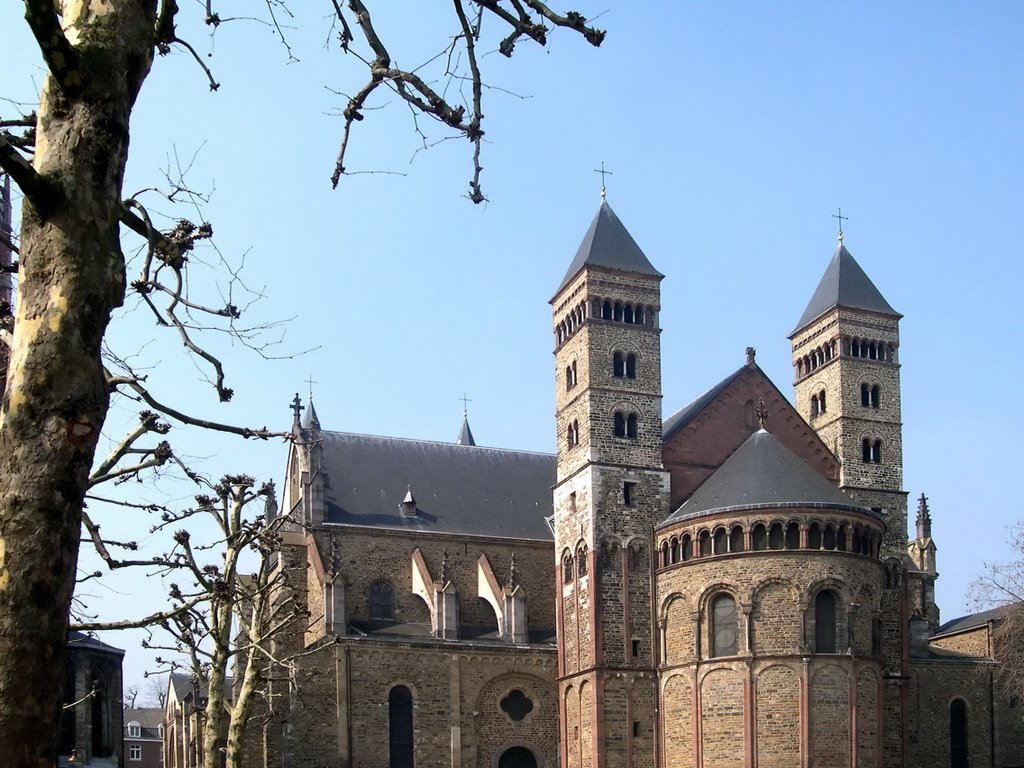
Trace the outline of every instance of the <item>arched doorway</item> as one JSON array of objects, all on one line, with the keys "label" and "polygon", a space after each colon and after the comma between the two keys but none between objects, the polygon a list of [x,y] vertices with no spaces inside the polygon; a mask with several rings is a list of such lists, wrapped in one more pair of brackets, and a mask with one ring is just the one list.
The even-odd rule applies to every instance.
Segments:
[{"label": "arched doorway", "polygon": [[516,746],[505,751],[500,757],[498,763],[498,768],[538,768],[538,764],[536,758],[530,750],[524,747]]}]

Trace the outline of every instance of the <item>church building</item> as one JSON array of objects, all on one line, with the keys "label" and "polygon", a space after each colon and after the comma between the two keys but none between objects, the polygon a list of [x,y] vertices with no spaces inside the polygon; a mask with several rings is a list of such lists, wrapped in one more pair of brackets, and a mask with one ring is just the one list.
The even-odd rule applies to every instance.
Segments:
[{"label": "church building", "polygon": [[341,768],[965,768],[1024,766],[1024,736],[1016,703],[1001,696],[992,655],[993,614],[941,624],[934,596],[937,551],[927,499],[921,494],[911,537],[903,478],[899,315],[840,240],[819,284],[789,336],[795,381],[792,401],[761,371],[751,348],[740,366],[688,405],[662,413],[660,274],[604,199],[552,300],[556,449],[555,455],[477,446],[467,420],[452,444],[325,430],[311,402],[296,405],[280,514],[290,517],[279,564],[290,576],[289,596],[308,609],[312,622],[305,634],[276,650],[303,652],[292,675],[272,675],[269,716],[251,737],[262,764]]}]

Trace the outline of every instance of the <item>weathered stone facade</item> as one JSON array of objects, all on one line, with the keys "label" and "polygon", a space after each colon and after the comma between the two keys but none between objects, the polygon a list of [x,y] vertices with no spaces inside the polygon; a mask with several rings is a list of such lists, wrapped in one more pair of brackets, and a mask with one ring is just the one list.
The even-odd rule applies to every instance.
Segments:
[{"label": "weathered stone facade", "polygon": [[279,563],[291,573],[289,597],[309,609],[310,627],[281,651],[302,651],[293,674],[272,679],[259,763],[320,768],[678,768],[920,768],[1024,765],[1021,717],[993,684],[990,623],[940,625],[934,599],[937,551],[925,498],[919,505],[916,535],[909,539],[902,473],[899,318],[841,244],[792,339],[795,405],[763,374],[751,349],[743,366],[687,407],[662,420],[659,274],[604,202],[551,304],[554,336],[556,456],[477,448],[465,423],[459,446],[323,432],[311,404],[300,427],[298,404],[283,502],[294,523]]}]

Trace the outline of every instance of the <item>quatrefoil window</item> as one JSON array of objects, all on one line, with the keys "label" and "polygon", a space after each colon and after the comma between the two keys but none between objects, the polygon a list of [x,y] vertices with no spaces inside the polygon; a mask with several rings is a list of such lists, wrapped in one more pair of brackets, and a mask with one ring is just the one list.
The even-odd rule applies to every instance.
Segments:
[{"label": "quatrefoil window", "polygon": [[515,689],[500,701],[500,708],[514,721],[520,721],[529,713],[533,710],[534,706],[533,702],[521,690]]}]

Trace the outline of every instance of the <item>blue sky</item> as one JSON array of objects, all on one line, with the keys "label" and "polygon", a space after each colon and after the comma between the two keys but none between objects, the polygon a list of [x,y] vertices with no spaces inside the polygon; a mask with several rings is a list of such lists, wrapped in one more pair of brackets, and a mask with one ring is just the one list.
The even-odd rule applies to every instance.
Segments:
[{"label": "blue sky", "polygon": [[[214,223],[219,254],[235,264],[245,259],[244,280],[268,296],[251,309],[258,321],[292,318],[270,363],[219,338],[211,342],[228,360],[236,401],[220,407],[175,344],[134,311],[116,320],[111,343],[149,368],[160,396],[185,398],[202,415],[284,430],[290,423],[289,400],[310,376],[320,420],[330,429],[437,440],[455,439],[466,392],[472,428],[480,445],[554,451],[550,299],[599,203],[597,167],[607,164],[609,202],[665,279],[662,286],[664,412],[668,415],[741,366],[747,345],[783,392],[792,392],[788,336],[835,248],[836,210],[844,210],[846,245],[904,319],[901,324],[905,483],[912,513],[920,492],[930,496],[941,575],[937,594],[945,620],[969,610],[963,593],[986,561],[1009,558],[1005,530],[1020,518],[1010,484],[1017,472],[1022,276],[1014,255],[1021,228],[1024,116],[1023,6],[1016,3],[580,3],[575,4],[609,34],[596,50],[569,34],[554,33],[546,50],[522,44],[512,59],[486,56],[484,186],[490,202],[475,207],[462,197],[471,172],[470,147],[458,138],[420,152],[407,108],[383,98],[356,129],[348,168],[378,172],[345,178],[335,192],[328,184],[340,135],[339,105],[363,82],[358,62],[329,49],[328,8],[295,7],[288,36],[299,61],[291,64],[269,28],[254,22],[224,24],[213,39],[194,23],[196,7],[183,5],[181,30],[213,67],[222,89],[211,94],[196,64],[180,51],[157,61],[136,108],[126,193],[160,183],[160,172],[179,157],[193,187],[212,193],[203,213]],[[453,27],[433,4],[401,5],[416,18],[377,18],[399,64],[414,67],[440,51]],[[17,3],[0,6],[1,94],[31,103],[42,75]],[[242,471],[281,481],[285,447],[203,438],[178,444],[211,474]],[[106,613],[154,601],[156,579],[96,585],[89,599]],[[192,287],[217,291],[214,251],[198,254]],[[129,649],[125,681],[136,680],[147,663],[131,639],[112,635],[106,640]],[[115,523],[160,547],[136,520]],[[156,209],[172,216],[191,215],[150,198]],[[193,491],[179,484],[171,492],[184,502]]]}]

